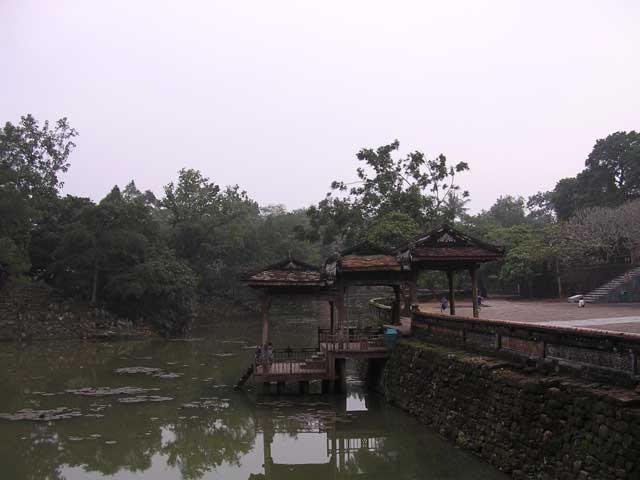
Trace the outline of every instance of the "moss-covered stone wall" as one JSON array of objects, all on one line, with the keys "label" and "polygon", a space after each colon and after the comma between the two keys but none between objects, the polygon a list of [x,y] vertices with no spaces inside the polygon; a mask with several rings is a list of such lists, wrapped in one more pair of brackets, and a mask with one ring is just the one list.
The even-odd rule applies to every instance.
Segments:
[{"label": "moss-covered stone wall", "polygon": [[454,441],[461,447],[473,451],[495,466],[517,478],[601,480],[612,479],[640,479],[640,393],[558,376],[546,376],[533,372],[528,373],[505,361],[441,346],[432,345],[415,339],[401,341],[386,364],[379,383],[387,399]]}]

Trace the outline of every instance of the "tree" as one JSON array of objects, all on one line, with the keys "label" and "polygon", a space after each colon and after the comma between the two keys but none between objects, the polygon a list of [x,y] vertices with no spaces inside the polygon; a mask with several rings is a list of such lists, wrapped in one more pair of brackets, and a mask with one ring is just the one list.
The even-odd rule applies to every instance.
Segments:
[{"label": "tree", "polygon": [[9,170],[14,174],[11,180],[25,197],[37,203],[47,200],[56,195],[62,183],[58,178],[59,172],[66,172],[69,167],[68,158],[75,145],[73,138],[78,134],[69,124],[66,118],[59,119],[53,128],[49,128],[49,122],[45,121],[41,128],[38,123],[30,114],[20,118],[20,122],[17,126],[7,122],[0,132],[0,164],[3,170]]},{"label": "tree", "polygon": [[427,159],[421,151],[415,151],[402,158],[393,159],[393,155],[399,148],[398,140],[374,149],[362,149],[357,154],[357,159],[366,165],[356,169],[358,181],[353,183],[334,181],[331,186],[332,190],[317,206],[311,207],[308,211],[310,222],[309,238],[321,240],[325,244],[336,242],[339,247],[353,244],[363,239],[366,231],[377,219],[394,212],[404,214],[422,228],[443,221],[451,221],[462,213],[469,194],[456,184],[456,175],[469,169],[465,161],[450,166],[445,156],[441,154],[434,159]]},{"label": "tree", "polygon": [[627,201],[640,198],[640,133],[634,131],[626,132],[622,131],[611,134],[605,138],[597,141],[585,162],[585,169],[575,177],[560,180],[548,197],[558,219],[567,220],[579,210],[584,208],[600,206],[607,207],[614,207],[622,204]]},{"label": "tree", "polygon": [[49,274],[55,284],[68,294],[88,299],[93,303],[97,303],[101,291],[111,274],[123,271],[144,261],[147,251],[156,241],[156,228],[147,206],[136,202],[129,202],[124,199],[117,185],[98,205],[90,203],[79,212],[76,219],[66,227],[53,256],[54,260],[49,268]]},{"label": "tree", "polygon": [[379,217],[368,230],[365,238],[368,244],[375,246],[383,250],[387,250],[408,244],[412,240],[416,238],[420,232],[420,228],[416,222],[406,214],[398,212],[390,212]]},{"label": "tree", "polygon": [[511,227],[527,223],[524,198],[520,196],[516,197],[508,195],[499,197],[487,212],[483,212],[479,215],[490,222],[501,227]]},{"label": "tree", "polygon": [[597,141],[585,163],[587,169],[597,176],[602,178],[601,184],[611,189],[612,201],[620,204],[627,200],[640,197],[640,133],[635,131],[623,132],[619,131]]},{"label": "tree", "polygon": [[57,175],[69,168],[68,156],[75,145],[72,140],[78,133],[68,125],[66,118],[58,120],[52,129],[47,122],[41,127],[31,115],[21,117],[20,124],[14,125],[8,121],[0,131],[0,239],[5,249],[0,262],[5,262],[9,271],[13,274],[24,274],[30,269],[29,248],[32,230],[44,216],[50,204],[57,199],[58,189],[63,185]]},{"label": "tree", "polygon": [[146,259],[130,268],[114,274],[110,276],[105,286],[106,299],[112,310],[135,320],[148,320],[157,330],[166,335],[180,335],[186,333],[190,327],[194,307],[197,282],[196,276],[187,265],[176,258],[172,252],[162,249],[151,252]]},{"label": "tree", "polygon": [[160,204],[167,210],[170,227],[169,243],[179,258],[185,260],[198,275],[200,295],[206,296],[230,293],[236,283],[229,280],[238,276],[243,260],[256,251],[248,246],[256,238],[251,234],[259,215],[259,209],[256,203],[236,185],[222,189],[196,170],[182,169],[179,173],[179,177],[177,185],[172,182],[165,187],[165,196]]}]

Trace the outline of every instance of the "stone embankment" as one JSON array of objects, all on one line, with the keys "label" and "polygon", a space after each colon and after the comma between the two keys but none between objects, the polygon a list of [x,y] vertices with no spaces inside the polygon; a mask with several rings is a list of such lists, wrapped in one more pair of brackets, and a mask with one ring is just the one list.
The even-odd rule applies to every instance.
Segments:
[{"label": "stone embankment", "polygon": [[148,336],[152,333],[146,328],[135,327],[129,321],[117,318],[105,310],[64,300],[49,287],[39,283],[25,283],[25,284],[6,286],[0,290],[0,341],[25,341],[47,339],[88,338],[119,338]]},{"label": "stone embankment", "polygon": [[399,342],[383,371],[379,385],[388,400],[415,416],[464,448],[474,452],[514,478],[529,479],[578,479],[583,480],[640,479],[640,392],[558,375],[545,375],[527,370],[507,361],[413,339]]}]

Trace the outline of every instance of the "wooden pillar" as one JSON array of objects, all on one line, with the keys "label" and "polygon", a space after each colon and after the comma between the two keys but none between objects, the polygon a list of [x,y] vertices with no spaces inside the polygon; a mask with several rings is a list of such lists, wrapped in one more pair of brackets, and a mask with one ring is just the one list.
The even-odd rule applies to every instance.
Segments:
[{"label": "wooden pillar", "polygon": [[330,332],[333,333],[334,333],[334,327],[335,329],[334,320],[334,301],[332,300],[329,301],[330,309]]},{"label": "wooden pillar", "polygon": [[474,319],[479,317],[478,292],[478,265],[473,265],[469,271],[471,277],[472,287],[471,294],[472,296],[473,314]]},{"label": "wooden pillar", "polygon": [[345,298],[346,286],[340,280],[337,285],[335,303],[336,307],[337,321],[336,330],[341,330],[346,322]]},{"label": "wooden pillar", "polygon": [[417,289],[417,283],[419,271],[412,271],[410,276],[409,285],[409,313],[411,313],[413,309],[413,306],[418,304]]},{"label": "wooden pillar", "polygon": [[391,323],[394,325],[398,325],[400,322],[400,303],[401,299],[400,290],[400,286],[395,285],[393,286],[394,292],[394,298]]},{"label": "wooden pillar", "polygon": [[262,345],[264,346],[268,344],[269,340],[269,327],[268,314],[271,303],[271,297],[265,294],[261,300],[261,305],[262,327]]},{"label": "wooden pillar", "polygon": [[447,273],[448,282],[449,288],[449,297],[450,315],[455,315],[455,305],[454,282],[454,273],[452,270],[448,270]]}]

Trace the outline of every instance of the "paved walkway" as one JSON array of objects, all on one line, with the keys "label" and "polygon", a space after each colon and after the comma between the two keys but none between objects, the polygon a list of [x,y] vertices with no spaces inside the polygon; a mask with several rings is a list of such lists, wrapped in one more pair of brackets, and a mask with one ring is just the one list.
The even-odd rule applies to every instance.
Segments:
[{"label": "paved walkway", "polygon": [[542,324],[554,326],[588,327],[621,324],[636,323],[640,324],[640,316],[632,316],[628,317],[599,318],[580,320],[553,321],[549,322],[537,322]]},{"label": "paved walkway", "polygon": [[[547,324],[557,326],[566,326],[608,330],[635,333],[640,333],[640,304],[636,303],[614,304],[588,304],[583,309],[566,301],[554,300],[519,300],[487,299],[481,310],[480,318]],[[456,313],[465,316],[472,316],[472,308],[470,300],[456,303]],[[421,310],[429,312],[440,312],[440,305],[434,302],[420,304]]]}]

